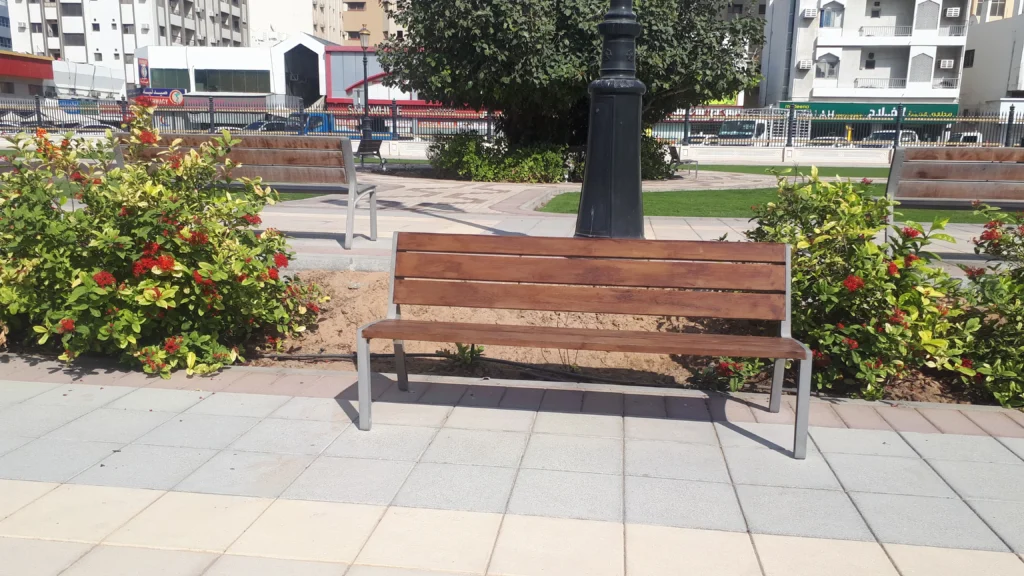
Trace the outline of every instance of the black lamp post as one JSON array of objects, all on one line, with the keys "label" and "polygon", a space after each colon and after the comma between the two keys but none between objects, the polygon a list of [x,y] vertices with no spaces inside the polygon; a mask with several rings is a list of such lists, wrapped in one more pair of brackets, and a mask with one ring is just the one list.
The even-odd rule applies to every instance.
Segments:
[{"label": "black lamp post", "polygon": [[575,235],[579,237],[618,238],[644,238],[640,162],[641,113],[642,97],[647,88],[636,77],[635,40],[642,30],[637,22],[632,0],[612,0],[604,21],[597,26],[604,37],[601,64],[601,78],[589,84],[591,103],[584,179]]},{"label": "black lamp post", "polygon": [[372,133],[368,110],[368,93],[369,89],[368,82],[368,62],[367,51],[369,44],[369,40],[370,32],[364,24],[359,31],[359,37],[363,55],[363,69],[364,73],[363,96],[363,116],[361,124],[361,140],[372,140]]}]

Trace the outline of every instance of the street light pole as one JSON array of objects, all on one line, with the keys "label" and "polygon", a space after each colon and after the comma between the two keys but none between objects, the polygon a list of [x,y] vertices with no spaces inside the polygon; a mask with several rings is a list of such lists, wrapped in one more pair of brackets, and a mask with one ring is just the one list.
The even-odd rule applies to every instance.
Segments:
[{"label": "street light pole", "polygon": [[369,90],[368,79],[368,60],[367,51],[369,44],[369,40],[370,32],[364,24],[359,31],[360,44],[362,49],[363,57],[363,70],[364,74],[363,95],[363,116],[361,124],[361,140],[372,140],[372,133],[368,111],[368,94]]},{"label": "street light pole", "polygon": [[583,186],[575,236],[598,238],[644,238],[641,186],[640,153],[642,97],[647,88],[636,77],[636,55],[635,40],[642,30],[633,13],[633,0],[610,0],[610,8],[598,29],[604,38],[601,59],[601,77],[589,85],[591,104]]}]

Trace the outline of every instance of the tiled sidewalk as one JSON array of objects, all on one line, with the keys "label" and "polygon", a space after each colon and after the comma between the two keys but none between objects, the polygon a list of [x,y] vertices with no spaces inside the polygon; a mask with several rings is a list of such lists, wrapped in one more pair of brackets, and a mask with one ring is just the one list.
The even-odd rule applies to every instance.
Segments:
[{"label": "tiled sidewalk", "polygon": [[769,415],[759,397],[712,397],[686,392],[602,387],[583,393],[569,385],[414,378],[412,393],[400,393],[387,378],[378,379],[373,430],[362,433],[355,426],[351,373],[232,369],[213,379],[142,380],[136,374],[88,374],[84,384],[44,383],[39,380],[70,380],[68,374],[18,364],[0,365],[0,494],[0,575],[325,575],[386,576],[440,574],[751,575],[1024,575],[1024,495],[1024,416],[999,409],[814,402],[810,451],[805,462],[788,457],[792,434],[790,410]]}]

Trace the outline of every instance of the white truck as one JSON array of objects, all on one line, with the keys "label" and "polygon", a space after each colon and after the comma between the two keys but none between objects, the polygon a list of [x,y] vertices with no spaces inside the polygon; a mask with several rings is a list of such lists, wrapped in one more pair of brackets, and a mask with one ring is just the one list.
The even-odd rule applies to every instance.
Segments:
[{"label": "white truck", "polygon": [[[759,146],[785,146],[788,140],[788,133],[789,113],[787,109],[761,111],[741,117],[727,120],[723,122],[719,130],[718,137],[720,145]],[[793,140],[794,144],[803,143],[810,139],[811,129],[811,115],[805,112],[797,112],[794,116],[794,123]]]}]

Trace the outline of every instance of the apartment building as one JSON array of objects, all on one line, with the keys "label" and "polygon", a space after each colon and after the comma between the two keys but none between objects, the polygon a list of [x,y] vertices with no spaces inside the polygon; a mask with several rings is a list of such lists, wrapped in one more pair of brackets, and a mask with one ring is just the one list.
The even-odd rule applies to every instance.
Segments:
[{"label": "apartment building", "polygon": [[760,92],[760,105],[774,105],[784,101],[908,103],[948,104],[957,102],[967,34],[970,3],[965,0],[769,0],[766,16],[769,33],[762,59],[762,74],[766,77]]},{"label": "apartment building", "polygon": [[341,44],[347,46],[360,46],[359,32],[364,25],[370,33],[369,46],[375,46],[388,37],[396,36],[400,37],[404,35],[404,29],[387,16],[386,7],[391,4],[391,0],[343,0],[342,5],[342,24],[344,31],[344,36]]},{"label": "apartment building", "polygon": [[8,0],[14,50],[73,62],[123,67],[129,88],[136,86],[138,75],[135,55],[137,47],[179,45],[210,46],[249,46],[248,0]]},{"label": "apartment building", "polygon": [[1024,17],[1020,15],[972,25],[966,48],[961,99],[961,108],[969,113],[1007,113],[1012,105],[1019,120],[1024,112]]},{"label": "apartment building", "polygon": [[342,0],[289,0],[287,10],[282,10],[281,0],[248,0],[250,17],[249,21],[250,37],[253,46],[272,45],[298,34],[308,34],[340,45],[344,38],[341,15],[343,7]]},{"label": "apartment building", "polygon": [[0,0],[0,51],[4,50],[8,51],[12,50],[13,44],[11,30],[8,4],[8,0]]}]

